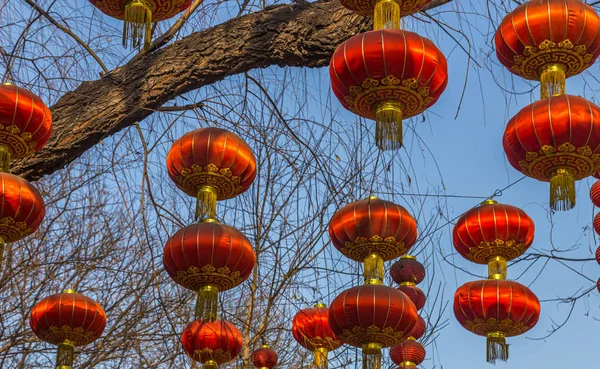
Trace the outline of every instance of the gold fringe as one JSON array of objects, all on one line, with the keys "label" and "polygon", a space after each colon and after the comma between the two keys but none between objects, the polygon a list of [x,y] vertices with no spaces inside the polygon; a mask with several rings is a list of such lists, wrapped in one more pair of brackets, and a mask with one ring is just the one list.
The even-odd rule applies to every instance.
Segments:
[{"label": "gold fringe", "polygon": [[143,41],[144,49],[149,48],[151,37],[151,31],[152,15],[150,7],[146,4],[144,0],[130,0],[125,4],[123,39],[123,46],[128,48],[128,41],[130,41],[130,48],[139,49]]},{"label": "gold fringe", "polygon": [[509,347],[506,341],[504,333],[500,332],[491,332],[487,334],[487,362],[495,364],[496,360],[507,361],[509,356]]},{"label": "gold fringe", "polygon": [[380,104],[376,108],[376,144],[380,150],[396,150],[402,147],[402,112],[400,104],[397,102],[385,102]]},{"label": "gold fringe", "polygon": [[0,172],[9,173],[10,171],[10,153],[7,147],[3,145],[0,145]]},{"label": "gold fringe", "polygon": [[362,369],[381,369],[382,367],[381,363],[382,357],[381,348],[382,348],[381,344],[377,343],[370,343],[362,345]]},{"label": "gold fringe", "polygon": [[74,359],[74,344],[69,340],[65,340],[58,345],[57,355],[56,360],[56,369],[71,369],[73,365]]},{"label": "gold fringe", "polygon": [[216,213],[217,193],[214,187],[210,186],[202,186],[198,192],[197,196],[196,215],[197,220],[212,219],[216,219]]},{"label": "gold fringe", "polygon": [[495,256],[488,260],[488,279],[505,280],[507,276],[507,260],[503,257],[499,256]]},{"label": "gold fringe", "polygon": [[366,284],[382,284],[384,275],[384,262],[382,258],[377,253],[372,253],[365,258],[364,263],[364,280]]},{"label": "gold fringe", "polygon": [[212,360],[209,360],[204,363],[202,368],[205,369],[218,369],[218,364],[216,361]]},{"label": "gold fringe", "polygon": [[328,350],[323,347],[319,347],[321,348],[316,348],[314,352],[314,364],[316,369],[327,369],[328,367]]},{"label": "gold fringe", "polygon": [[541,92],[540,90],[541,99],[547,98],[551,96],[556,96],[565,94],[566,88],[566,78],[565,67],[561,64],[551,64],[542,71],[540,80],[541,84],[540,86]]},{"label": "gold fringe", "polygon": [[575,180],[570,170],[566,169],[558,169],[553,172],[550,181],[550,206],[553,211],[564,211],[572,209],[575,205]]},{"label": "gold fringe", "polygon": [[378,0],[375,6],[374,13],[374,30],[377,30],[386,28],[397,29],[401,29],[401,24],[400,5],[398,1],[394,0]]},{"label": "gold fringe", "polygon": [[211,285],[207,285],[200,288],[198,292],[198,296],[195,310],[196,318],[211,321],[216,320],[217,316],[218,300],[218,293],[219,291],[217,287]]}]

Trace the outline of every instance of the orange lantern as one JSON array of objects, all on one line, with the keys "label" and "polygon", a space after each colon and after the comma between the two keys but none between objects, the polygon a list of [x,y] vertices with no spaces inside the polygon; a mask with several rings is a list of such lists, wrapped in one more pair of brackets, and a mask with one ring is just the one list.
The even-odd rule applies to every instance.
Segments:
[{"label": "orange lantern", "polygon": [[294,317],[292,323],[292,333],[294,338],[300,345],[309,350],[314,352],[314,366],[318,369],[327,369],[328,365],[328,352],[338,349],[343,344],[332,330],[330,326],[327,306],[320,303],[314,307],[300,310]]},{"label": "orange lantern", "polygon": [[167,156],[167,163],[168,173],[179,189],[191,196],[197,197],[197,218],[216,218],[216,201],[232,198],[248,190],[256,176],[256,158],[248,145],[238,136],[223,129],[211,127],[194,130],[175,141]]},{"label": "orange lantern", "polygon": [[374,17],[374,29],[391,28],[400,29],[400,18],[410,15],[417,12],[432,0],[340,0],[341,4],[348,9],[360,15],[370,17]]},{"label": "orange lantern", "polygon": [[72,290],[67,290],[62,293],[56,294],[43,299],[33,307],[30,318],[30,327],[37,337],[44,341],[58,346],[56,364],[58,369],[67,369],[73,367],[74,355],[74,348],[89,344],[99,338],[102,334],[107,322],[106,314],[100,305],[95,301]]},{"label": "orange lantern", "polygon": [[187,326],[182,334],[181,339],[184,349],[191,359],[203,364],[203,369],[218,369],[219,365],[232,361],[240,352],[242,347],[242,336],[240,331],[230,322],[223,320],[216,320],[208,322],[200,319],[192,322]]},{"label": "orange lantern", "polygon": [[579,0],[530,0],[519,6],[506,16],[500,25],[495,37],[496,53],[499,61],[507,67],[509,71],[525,79],[541,81],[541,99],[554,95],[564,94],[566,78],[580,73],[594,63],[600,54],[600,18],[592,7]]},{"label": "orange lantern", "polygon": [[262,345],[259,349],[253,352],[251,358],[254,366],[260,369],[272,369],[276,366],[278,361],[278,354],[267,345]]},{"label": "orange lantern", "polygon": [[390,357],[395,364],[404,369],[409,368],[415,367],[420,364],[424,361],[426,356],[426,352],[422,344],[410,338],[405,341],[390,348]]}]

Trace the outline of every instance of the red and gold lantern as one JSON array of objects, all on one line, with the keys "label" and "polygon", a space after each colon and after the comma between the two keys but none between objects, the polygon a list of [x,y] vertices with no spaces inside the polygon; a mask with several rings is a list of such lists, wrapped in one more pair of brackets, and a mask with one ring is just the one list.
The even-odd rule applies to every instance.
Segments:
[{"label": "red and gold lantern", "polygon": [[332,330],[329,323],[329,313],[326,305],[319,303],[315,307],[300,310],[293,318],[292,327],[292,333],[294,338],[301,346],[314,353],[314,364],[316,369],[327,369],[328,365],[328,352],[338,349],[343,344]]},{"label": "red and gold lantern", "polygon": [[204,369],[218,369],[218,366],[233,360],[240,352],[242,348],[242,334],[232,323],[222,320],[205,321],[198,319],[190,323],[185,329],[181,337],[182,344],[186,352],[192,360],[202,363]]},{"label": "red and gold lantern", "polygon": [[256,262],[256,255],[249,241],[243,234],[233,227],[212,220],[197,224],[193,224],[178,231],[168,240],[164,248],[163,263],[168,274],[175,282],[188,289],[198,292],[198,300],[196,308],[196,317],[204,319],[208,321],[216,319],[218,298],[218,292],[228,290],[237,286],[247,279],[251,273]]},{"label": "red and gold lantern", "polygon": [[334,333],[339,337],[341,341],[352,346],[362,348],[363,358],[363,369],[381,369],[381,349],[393,346],[402,342],[409,337],[418,321],[418,315],[415,306],[405,294],[394,288],[382,285],[368,284],[351,288],[343,292],[334,299],[329,308],[329,323]]},{"label": "red and gold lantern", "polygon": [[593,64],[600,54],[600,18],[592,7],[579,0],[530,0],[519,6],[506,16],[500,25],[495,37],[496,53],[499,60],[511,72],[525,79],[541,81],[541,99],[551,96],[565,94],[565,79],[580,73]]},{"label": "red and gold lantern", "polygon": [[600,180],[597,180],[592,186],[590,190],[590,197],[592,202],[596,207],[600,207]]},{"label": "red and gold lantern", "polygon": [[260,369],[272,369],[276,366],[278,361],[278,354],[267,345],[262,345],[259,349],[253,352],[251,358],[254,366]]},{"label": "red and gold lantern", "polygon": [[44,341],[54,345],[58,345],[58,350],[56,362],[56,368],[67,369],[73,367],[74,355],[74,348],[92,343],[102,335],[107,322],[106,314],[100,305],[95,301],[72,290],[67,290],[62,293],[56,294],[43,299],[33,307],[30,318],[30,327],[37,337]]},{"label": "red and gold lantern", "polygon": [[123,35],[123,46],[127,47],[129,42],[132,48],[138,48],[143,44],[146,49],[150,44],[152,23],[169,19],[188,8],[193,0],[89,0],[91,4],[107,15],[120,20],[124,20]]},{"label": "red and gold lantern", "polygon": [[466,283],[457,290],[454,299],[454,314],[461,325],[466,329],[478,335],[487,337],[487,361],[494,363],[497,359],[505,361],[508,359],[508,346],[505,338],[523,334],[535,326],[538,321],[540,313],[540,302],[533,292],[525,286],[513,281],[490,279]]},{"label": "red and gold lantern", "polygon": [[347,257],[356,261],[365,263],[365,281],[374,280],[383,281],[383,265],[384,261],[395,259],[409,250],[416,242],[418,233],[415,219],[411,216],[405,208],[388,201],[382,200],[373,196],[367,199],[357,201],[347,205],[334,214],[329,226],[329,235],[334,246]]},{"label": "red and gold lantern", "polygon": [[424,266],[419,262],[417,261],[415,257],[407,254],[400,257],[400,259],[393,264],[390,270],[391,277],[396,283],[401,284],[406,282],[410,282],[414,284],[419,284],[424,280],[426,273]]},{"label": "red and gold lantern", "polygon": [[390,348],[390,357],[395,364],[404,369],[407,368],[411,368],[421,364],[425,359],[426,355],[426,351],[422,344],[418,342],[410,338],[405,341]]},{"label": "red and gold lantern", "polygon": [[567,210],[575,207],[575,181],[588,177],[600,169],[600,107],[578,96],[560,95],[535,102],[524,108],[509,121],[504,134],[503,144],[508,160],[513,167],[525,175],[541,181],[550,181],[550,205],[553,210]]},{"label": "red and gold lantern", "polygon": [[352,37],[338,47],[332,56],[329,69],[333,91],[344,108],[364,118],[376,120],[376,145],[383,150],[391,150],[400,148],[402,143],[402,120],[422,113],[436,102],[446,87],[448,78],[446,58],[431,41],[412,32],[393,29],[382,29],[359,34]]},{"label": "red and gold lantern", "polygon": [[360,15],[374,18],[374,29],[377,30],[384,28],[389,28],[400,29],[400,18],[407,16],[417,12],[432,0],[340,0],[341,4],[348,9]]},{"label": "red and gold lantern", "polygon": [[197,218],[216,218],[216,201],[230,199],[248,190],[256,176],[256,159],[252,151],[245,141],[236,135],[223,129],[211,127],[194,130],[187,133],[175,141],[167,156],[167,163],[168,173],[179,189],[189,195],[197,198]]}]

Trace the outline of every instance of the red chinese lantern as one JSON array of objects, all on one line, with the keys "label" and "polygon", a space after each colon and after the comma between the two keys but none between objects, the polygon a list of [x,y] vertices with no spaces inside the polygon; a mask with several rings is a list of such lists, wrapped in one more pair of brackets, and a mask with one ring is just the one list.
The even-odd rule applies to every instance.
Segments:
[{"label": "red chinese lantern", "polygon": [[232,361],[240,352],[242,348],[242,336],[240,331],[230,322],[223,320],[214,320],[209,322],[198,319],[190,323],[185,329],[181,337],[182,344],[186,352],[192,360],[202,363],[204,369],[217,369],[219,365]]},{"label": "red chinese lantern", "polygon": [[426,352],[422,344],[410,338],[405,341],[390,348],[390,357],[395,364],[400,366],[401,368],[414,367],[421,364],[425,360]]},{"label": "red chinese lantern", "polygon": [[34,306],[30,318],[30,327],[37,337],[44,341],[54,345],[58,345],[58,350],[56,364],[56,368],[72,368],[74,359],[74,348],[92,343],[102,335],[107,322],[106,314],[100,305],[95,301],[72,290],[67,290],[61,293],[44,298]]},{"label": "red chinese lantern", "polygon": [[393,29],[383,29],[359,34],[352,37],[338,47],[332,56],[329,69],[333,91],[344,108],[362,117],[376,121],[376,144],[381,150],[398,149],[402,145],[402,120],[422,113],[437,101],[447,85],[447,63],[444,56],[431,41],[415,33]]},{"label": "red chinese lantern", "polygon": [[413,337],[413,339],[417,340],[423,337],[426,331],[427,326],[425,321],[420,315],[416,324],[412,332],[411,333],[409,338]]},{"label": "red chinese lantern", "polygon": [[267,345],[262,345],[259,349],[253,352],[251,358],[254,366],[260,369],[272,369],[276,366],[278,361],[278,354]]},{"label": "red chinese lantern", "polygon": [[127,47],[129,40],[131,48],[139,48],[144,40],[144,47],[149,47],[151,36],[151,28],[153,23],[171,18],[189,7],[193,0],[89,0],[91,4],[107,15],[120,20],[124,20],[123,37],[123,46]]},{"label": "red chinese lantern", "polygon": [[600,277],[597,281],[597,289],[600,293]]},{"label": "red chinese lantern", "polygon": [[369,284],[351,288],[343,292],[334,299],[329,308],[329,323],[334,333],[338,335],[341,341],[352,346],[362,348],[364,369],[381,369],[381,349],[395,345],[400,343],[410,336],[418,320],[418,315],[415,306],[405,294],[394,288],[382,285]]},{"label": "red chinese lantern", "polygon": [[196,308],[196,317],[208,320],[216,319],[218,296],[218,292],[232,289],[246,280],[251,273],[256,262],[256,255],[249,241],[243,234],[233,227],[222,224],[215,221],[206,221],[198,224],[193,224],[178,231],[167,241],[164,249],[163,262],[165,269],[174,281],[184,287],[198,292],[198,300]]},{"label": "red chinese lantern", "polygon": [[500,25],[495,37],[497,57],[511,72],[525,79],[541,81],[541,94],[542,98],[565,93],[565,79],[580,73],[594,63],[600,54],[600,20],[593,8],[579,0],[530,0],[519,6],[505,17]]},{"label": "red chinese lantern", "polygon": [[469,282],[460,287],[456,292],[454,299],[454,314],[461,325],[466,329],[478,335],[487,336],[487,361],[492,363],[499,359],[504,361],[508,360],[508,346],[506,342],[506,337],[511,337],[525,333],[536,325],[540,314],[540,302],[533,292],[525,286],[513,281],[491,279]]},{"label": "red chinese lantern", "polygon": [[595,231],[599,236],[600,234],[600,213],[596,214],[593,221],[593,226]]},{"label": "red chinese lantern", "polygon": [[52,134],[52,117],[49,109],[39,97],[27,90],[11,84],[5,83],[0,86],[0,171],[8,172],[10,159],[17,159],[25,157],[42,148]]},{"label": "red chinese lantern", "polygon": [[302,346],[310,351],[314,352],[314,364],[317,369],[326,369],[328,366],[328,352],[338,349],[343,344],[332,330],[329,323],[329,313],[326,305],[318,303],[315,307],[300,310],[293,318],[292,327],[292,333],[295,340]]},{"label": "red chinese lantern", "polygon": [[414,257],[410,255],[404,255],[391,266],[390,273],[391,277],[396,283],[401,284],[405,282],[411,282],[415,284],[419,284],[424,280],[426,273],[424,266]]},{"label": "red chinese lantern", "polygon": [[418,11],[432,0],[349,0],[340,0],[341,4],[348,9],[360,15],[368,17],[374,17],[374,29],[391,28],[400,29],[400,18],[410,15]]},{"label": "red chinese lantern", "polygon": [[424,292],[418,287],[410,282],[405,282],[399,286],[398,289],[399,290],[408,296],[415,306],[418,311],[422,309],[425,305],[426,301],[426,297]]},{"label": "red chinese lantern", "polygon": [[500,204],[493,200],[486,200],[480,205],[464,213],[457,222],[453,229],[453,242],[456,249],[465,259],[480,264],[488,264],[488,272],[491,277],[498,274],[505,280],[507,271],[507,261],[515,259],[524,253],[532,244],[534,237],[534,221],[522,210],[513,206]]},{"label": "red chinese lantern", "polygon": [[216,218],[216,201],[230,199],[248,190],[256,176],[256,159],[248,144],[236,135],[223,129],[211,127],[194,130],[187,133],[174,142],[167,156],[167,165],[169,177],[176,183],[178,188],[190,196],[197,197],[197,217],[202,218]]},{"label": "red chinese lantern", "polygon": [[40,225],[45,215],[45,207],[43,199],[38,190],[26,180],[20,177],[7,173],[0,173],[0,264],[3,256],[5,242],[15,242],[24,238],[30,235],[36,231]]},{"label": "red chinese lantern", "polygon": [[334,246],[344,255],[353,260],[365,263],[365,281],[374,280],[383,281],[383,262],[394,259],[407,252],[416,242],[418,233],[415,219],[411,216],[405,208],[388,201],[382,200],[373,196],[367,199],[357,201],[347,205],[334,214],[329,226],[329,235]]},{"label": "red chinese lantern", "polygon": [[600,107],[580,97],[569,95],[561,95],[535,102],[524,108],[511,119],[506,128],[503,140],[504,150],[511,165],[525,175],[541,181],[550,181],[550,205],[553,210],[567,210],[575,207],[575,181],[588,177],[600,168]]},{"label": "red chinese lantern", "polygon": [[596,207],[600,207],[600,180],[597,180],[592,186],[590,190],[590,197],[592,202]]},{"label": "red chinese lantern", "polygon": [[597,263],[600,264],[600,247],[598,247],[596,251],[595,256]]}]

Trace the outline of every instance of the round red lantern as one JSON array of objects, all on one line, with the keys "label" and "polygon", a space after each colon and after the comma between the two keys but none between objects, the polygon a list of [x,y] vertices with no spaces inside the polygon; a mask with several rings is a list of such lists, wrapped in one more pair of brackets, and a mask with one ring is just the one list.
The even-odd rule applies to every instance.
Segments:
[{"label": "round red lantern", "polygon": [[50,110],[39,97],[27,90],[11,84],[5,83],[0,86],[0,170],[7,173],[10,159],[17,159],[25,157],[42,148],[52,134],[52,118]]},{"label": "round red lantern", "polygon": [[394,259],[407,252],[416,242],[418,233],[415,219],[411,216],[405,208],[388,201],[382,200],[373,196],[367,199],[357,201],[347,205],[334,214],[329,226],[329,235],[334,246],[344,255],[353,260],[365,263],[365,280],[383,280],[383,262]]},{"label": "round red lantern", "polygon": [[593,64],[600,54],[600,18],[592,7],[579,0],[531,0],[519,6],[505,17],[500,25],[495,37],[497,57],[511,72],[525,79],[541,81],[541,94],[542,98],[565,93],[565,78],[578,74]]},{"label": "round red lantern", "polygon": [[600,107],[578,96],[562,95],[538,101],[524,108],[508,122],[504,135],[503,144],[508,160],[513,167],[525,175],[541,181],[550,181],[550,205],[553,210],[567,210],[575,207],[575,181],[588,177],[600,168]]},{"label": "round red lantern", "polygon": [[261,347],[257,350],[252,353],[252,361],[255,367],[262,369],[272,369],[276,366],[278,361],[278,354],[267,345],[261,345]]},{"label": "round red lantern", "polygon": [[487,362],[494,362],[498,359],[505,361],[508,359],[508,347],[505,338],[523,334],[535,326],[539,318],[540,312],[540,302],[533,292],[526,287],[514,281],[500,280],[482,280],[466,283],[457,290],[454,299],[454,314],[461,325],[466,329],[478,335],[487,336]]},{"label": "round red lantern", "polygon": [[233,360],[240,352],[242,348],[242,336],[240,331],[230,322],[222,320],[205,321],[198,319],[187,325],[181,337],[183,348],[192,360],[203,363],[203,369],[218,369],[218,366]]},{"label": "round red lantern", "polygon": [[198,292],[198,302],[196,308],[196,317],[208,320],[216,319],[218,296],[218,292],[228,290],[237,286],[247,279],[252,271],[256,262],[256,255],[249,241],[243,234],[233,227],[222,224],[215,221],[207,221],[197,224],[193,224],[178,231],[168,240],[164,248],[163,263],[166,271],[175,282],[186,288]]},{"label": "round red lantern", "polygon": [[598,264],[600,264],[600,247],[598,247],[595,253],[595,257]]},{"label": "round red lantern", "polygon": [[329,68],[333,92],[346,109],[364,118],[376,120],[376,145],[383,150],[401,148],[402,138],[402,120],[422,113],[437,101],[447,85],[447,63],[444,56],[431,41],[415,33],[393,29],[383,29],[359,34],[352,37],[338,47],[332,56]]},{"label": "round red lantern", "polygon": [[125,21],[123,35],[123,46],[127,48],[128,42],[132,48],[139,48],[143,43],[145,48],[149,47],[151,38],[152,24],[161,21],[171,18],[189,7],[193,0],[89,0],[91,4],[107,15],[114,18]]},{"label": "round red lantern", "polygon": [[72,290],[67,290],[62,293],[56,294],[45,298],[36,304],[32,310],[30,318],[30,327],[37,337],[44,341],[58,346],[57,363],[57,368],[72,367],[74,358],[74,347],[90,344],[101,336],[107,323],[106,314],[100,305],[95,301]]},{"label": "round red lantern", "polygon": [[399,290],[408,296],[415,306],[418,311],[422,309],[425,305],[426,301],[426,297],[424,292],[418,287],[410,282],[405,282],[399,286],[398,289]]},{"label": "round red lantern", "polygon": [[326,369],[328,366],[328,352],[338,349],[343,344],[332,330],[329,324],[328,309],[326,305],[319,303],[315,307],[300,310],[293,318],[292,327],[292,333],[294,338],[300,345],[309,350],[314,352],[314,364],[317,369]]},{"label": "round red lantern", "polygon": [[420,365],[425,359],[426,355],[426,351],[422,344],[410,338],[405,341],[390,348],[390,357],[393,362],[403,368]]},{"label": "round red lantern", "polygon": [[500,204],[493,200],[486,200],[480,205],[468,211],[461,216],[453,228],[453,241],[456,251],[469,261],[481,264],[488,264],[488,270],[490,277],[497,275],[502,279],[506,279],[507,265],[507,260],[512,260],[520,256],[529,248],[533,241],[535,228],[533,220],[522,210],[513,206]]},{"label": "round red lantern", "polygon": [[334,299],[329,308],[329,322],[333,332],[337,334],[341,341],[353,346],[362,348],[363,356],[363,368],[372,369],[381,369],[381,349],[395,345],[400,343],[410,336],[418,320],[418,314],[414,305],[406,295],[395,288],[379,285],[368,284],[351,288],[343,292]]},{"label": "round red lantern", "polygon": [[597,180],[592,186],[590,190],[590,197],[592,202],[596,207],[600,207],[600,180]]},{"label": "round red lantern", "polygon": [[210,127],[195,130],[187,133],[175,141],[168,154],[166,162],[169,176],[176,184],[179,189],[191,196],[197,197],[197,217],[202,218],[216,218],[216,201],[230,199],[248,190],[256,176],[256,159],[248,144],[235,134],[219,128]]},{"label": "round red lantern", "polygon": [[600,234],[600,213],[599,213],[595,215],[593,222],[593,227],[595,231],[599,236]]},{"label": "round red lantern", "polygon": [[411,282],[415,284],[421,283],[424,279],[426,274],[424,266],[414,257],[410,255],[404,255],[391,266],[390,273],[391,277],[396,283],[401,284],[405,282]]},{"label": "round red lantern", "polygon": [[409,338],[413,337],[413,339],[417,340],[423,337],[426,331],[427,326],[425,321],[420,315],[416,324],[412,332],[411,333]]},{"label": "round red lantern", "polygon": [[597,289],[600,293],[600,277],[597,281]]},{"label": "round red lantern", "polygon": [[366,0],[340,0],[341,4],[348,9],[360,15],[370,17],[374,17],[374,29],[390,28],[399,29],[401,17],[407,16],[417,12],[432,0]]}]

